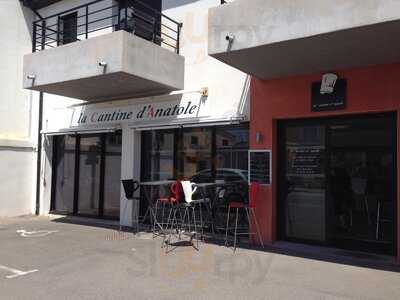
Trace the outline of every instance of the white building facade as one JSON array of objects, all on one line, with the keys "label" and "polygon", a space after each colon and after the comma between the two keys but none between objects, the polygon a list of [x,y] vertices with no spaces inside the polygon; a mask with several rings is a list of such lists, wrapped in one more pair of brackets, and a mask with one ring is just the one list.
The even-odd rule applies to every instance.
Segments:
[{"label": "white building facade", "polygon": [[[126,199],[121,180],[153,181],[170,179],[230,176],[238,176],[247,171],[247,160],[249,120],[249,79],[247,75],[208,56],[208,8],[220,5],[220,0],[182,1],[147,1],[144,7],[140,1],[74,1],[63,0],[37,10],[35,30],[29,23],[28,28],[36,38],[35,53],[30,54],[32,41],[27,40],[23,74],[17,83],[23,82],[25,90],[20,90],[33,98],[39,98],[39,92],[43,92],[42,146],[39,214],[56,213],[119,219],[121,225],[132,226],[141,210],[139,202]],[[35,178],[35,153],[31,151],[30,173],[32,177],[29,181],[31,213],[35,210]],[[149,23],[154,31],[149,38]]]}]

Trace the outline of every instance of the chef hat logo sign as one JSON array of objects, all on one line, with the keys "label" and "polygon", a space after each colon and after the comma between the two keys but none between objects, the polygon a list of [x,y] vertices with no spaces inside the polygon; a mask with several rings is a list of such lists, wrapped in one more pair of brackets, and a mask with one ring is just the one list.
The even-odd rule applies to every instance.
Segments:
[{"label": "chef hat logo sign", "polygon": [[334,92],[334,88],[338,77],[336,74],[330,73],[328,73],[323,75],[322,80],[320,92],[322,94],[331,94]]}]

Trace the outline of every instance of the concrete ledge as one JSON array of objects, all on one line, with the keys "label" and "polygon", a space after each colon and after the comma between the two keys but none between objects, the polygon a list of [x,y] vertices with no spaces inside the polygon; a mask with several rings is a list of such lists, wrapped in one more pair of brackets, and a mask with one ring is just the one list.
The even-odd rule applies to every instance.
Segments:
[{"label": "concrete ledge", "polygon": [[[245,72],[262,79],[267,79],[348,68],[377,64],[394,63],[400,61],[400,42],[398,38],[400,31],[400,1],[392,0],[359,0],[319,1],[302,0],[296,1],[284,0],[280,1],[270,0],[237,0],[229,4],[210,9],[209,20],[209,54],[222,61]],[[234,38],[231,44],[226,40],[227,35]]]},{"label": "concrete ledge", "polygon": [[[24,71],[23,88],[89,101],[98,100],[118,99],[140,95],[154,95],[166,93],[175,90],[183,89],[184,83],[184,58],[169,50],[124,31],[118,31],[97,37],[26,55],[24,59]],[[107,62],[107,67],[98,66],[101,61]],[[27,79],[28,75],[35,75],[35,80]]]},{"label": "concrete ledge", "polygon": [[33,151],[36,149],[31,141],[18,140],[8,139],[0,139],[0,150],[14,150],[12,149],[19,150]]}]

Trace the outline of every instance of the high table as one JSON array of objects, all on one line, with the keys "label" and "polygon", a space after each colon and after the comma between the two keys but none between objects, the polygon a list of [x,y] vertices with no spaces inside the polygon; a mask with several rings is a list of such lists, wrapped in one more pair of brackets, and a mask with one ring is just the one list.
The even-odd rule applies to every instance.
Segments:
[{"label": "high table", "polygon": [[156,187],[167,186],[171,185],[176,181],[170,180],[161,180],[159,181],[154,181],[140,182],[139,184],[141,188],[141,191],[143,191],[144,198],[145,198],[148,204],[148,207],[142,221],[146,219],[147,214],[150,214],[150,216],[153,220],[153,233],[154,233],[156,225],[163,233],[163,228],[162,223],[158,222],[156,214],[153,208],[154,201],[153,200],[151,196],[151,193],[149,193],[149,188]]}]

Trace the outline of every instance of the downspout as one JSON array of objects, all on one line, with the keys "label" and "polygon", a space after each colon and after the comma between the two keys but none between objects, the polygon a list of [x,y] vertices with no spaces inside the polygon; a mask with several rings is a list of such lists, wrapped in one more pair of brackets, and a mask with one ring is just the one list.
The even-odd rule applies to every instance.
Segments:
[{"label": "downspout", "polygon": [[[39,92],[39,110],[38,121],[37,144],[37,158],[36,181],[36,197],[35,214],[38,215],[40,214],[40,191],[41,193],[40,185],[41,177],[40,179],[41,171],[41,167],[42,145],[42,137],[41,130],[42,132],[43,110],[43,92]],[[37,17],[41,20],[43,20],[43,18],[36,10],[29,6],[28,6]],[[34,40],[32,42],[32,52],[36,52],[36,41]],[[37,37],[33,36],[32,38],[35,39]],[[26,5],[25,2],[24,5]]]},{"label": "downspout", "polygon": [[42,136],[41,131],[42,131],[43,109],[43,92],[39,92],[39,112],[38,121],[37,152],[37,164],[36,185],[36,205],[35,214],[38,215],[40,214],[40,194],[41,188],[40,190],[41,178],[40,179],[41,171],[41,167],[42,145]]}]

